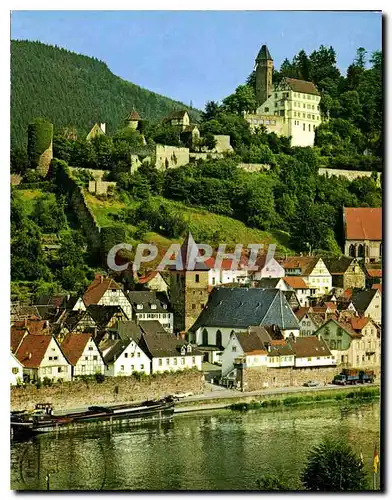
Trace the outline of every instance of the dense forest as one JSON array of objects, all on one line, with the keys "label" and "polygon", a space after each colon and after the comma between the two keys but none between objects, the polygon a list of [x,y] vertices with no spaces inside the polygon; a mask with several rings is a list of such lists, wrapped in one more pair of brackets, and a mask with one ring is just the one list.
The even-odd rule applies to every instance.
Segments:
[{"label": "dense forest", "polygon": [[[58,47],[36,42],[12,40],[11,45],[11,141],[13,146],[24,146],[26,142],[26,130],[30,121],[37,117],[42,117],[53,123],[55,128],[74,127],[84,137],[95,122],[105,122],[109,133],[117,130],[133,107],[146,119],[156,120],[177,109],[183,109],[187,107],[181,103],[149,91],[114,75],[105,63],[94,58],[80,55]],[[198,111],[192,110],[193,117],[198,117]]]}]

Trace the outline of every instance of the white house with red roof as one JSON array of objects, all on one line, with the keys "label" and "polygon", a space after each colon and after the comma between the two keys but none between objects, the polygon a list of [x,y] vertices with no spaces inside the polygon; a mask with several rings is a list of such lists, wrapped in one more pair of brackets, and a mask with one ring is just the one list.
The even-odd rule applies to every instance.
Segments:
[{"label": "white house with red roof", "polygon": [[215,257],[211,257],[204,262],[210,269],[208,273],[208,282],[209,286],[215,286],[230,283],[239,283],[243,284],[249,281],[247,268],[246,267],[247,261],[243,256],[236,267],[232,270],[233,263],[233,259],[223,259],[220,266],[216,268],[216,261]]},{"label": "white house with red roof", "polygon": [[93,282],[88,287],[83,296],[83,301],[86,307],[92,304],[97,305],[116,306],[120,306],[129,319],[132,319],[132,307],[126,295],[119,284],[112,279],[99,274],[97,274]]},{"label": "white house with red roof", "polygon": [[297,297],[301,307],[309,307],[309,298],[315,295],[316,291],[316,287],[312,288],[306,283],[302,277],[298,276],[284,276],[283,280],[289,288],[287,289],[294,291]]},{"label": "white house with red roof", "polygon": [[256,281],[260,280],[264,278],[283,278],[285,275],[285,271],[283,267],[279,264],[275,258],[268,255],[269,254],[264,254],[256,261],[256,265],[259,270],[251,272],[251,279]]},{"label": "white house with red roof", "polygon": [[382,257],[382,208],[374,208],[362,207],[358,208],[344,207],[343,212],[343,218],[345,238],[344,251],[345,255],[362,259],[367,263],[380,261]]},{"label": "white house with red roof", "polygon": [[14,354],[23,367],[23,374],[29,376],[30,379],[35,381],[39,379],[43,380],[46,377],[54,381],[61,379],[65,381],[70,381],[72,377],[71,366],[61,350],[60,346],[54,337],[47,335],[32,335],[30,334],[25,336]]},{"label": "white house with red roof", "polygon": [[75,377],[83,375],[105,374],[105,364],[101,353],[93,338],[92,334],[86,333],[69,333],[62,342],[61,347],[64,354],[72,366],[72,376]]}]

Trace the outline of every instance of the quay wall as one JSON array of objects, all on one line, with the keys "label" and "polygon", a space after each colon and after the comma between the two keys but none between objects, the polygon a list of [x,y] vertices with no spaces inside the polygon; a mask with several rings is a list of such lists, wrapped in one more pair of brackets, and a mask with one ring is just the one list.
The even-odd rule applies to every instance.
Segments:
[{"label": "quay wall", "polygon": [[[254,391],[269,388],[296,387],[301,387],[306,381],[315,381],[321,384],[331,383],[335,375],[341,373],[343,367],[307,368],[302,369],[294,368],[279,368],[269,369],[265,367],[252,367],[241,370],[237,370],[237,380],[241,386],[245,391]],[[375,369],[376,379],[378,383],[380,374],[379,369]]]},{"label": "quay wall", "polygon": [[204,377],[202,373],[197,371],[187,371],[149,376],[139,379],[135,377],[107,377],[103,382],[99,383],[94,380],[78,380],[71,382],[57,383],[50,387],[42,387],[38,388],[34,385],[27,385],[23,387],[11,387],[11,411],[34,409],[37,403],[52,403],[54,410],[63,410],[91,405],[110,404],[118,404],[163,397],[178,392],[191,392],[198,395],[204,391]]}]

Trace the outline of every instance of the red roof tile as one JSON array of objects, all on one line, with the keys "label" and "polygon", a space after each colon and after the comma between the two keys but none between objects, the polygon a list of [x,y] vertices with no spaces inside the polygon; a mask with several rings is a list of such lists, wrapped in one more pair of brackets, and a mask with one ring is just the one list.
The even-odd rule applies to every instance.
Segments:
[{"label": "red roof tile", "polygon": [[42,362],[46,352],[53,337],[48,335],[27,335],[23,340],[20,346],[15,355],[25,368],[38,368]]},{"label": "red roof tile", "polygon": [[344,208],[345,234],[346,239],[351,240],[382,240],[382,208],[363,208]]},{"label": "red roof tile", "polygon": [[306,289],[309,287],[301,277],[288,276],[283,278],[283,280],[290,286],[295,289]]},{"label": "red roof tile", "polygon": [[83,300],[87,308],[91,304],[98,304],[98,303],[106,291],[110,289],[115,289],[119,290],[121,289],[120,285],[116,283],[113,279],[97,274],[94,280],[87,289],[83,296]]},{"label": "red roof tile", "polygon": [[345,289],[343,293],[343,297],[347,299],[351,299],[352,295],[352,289]]},{"label": "red roof tile", "polygon": [[372,289],[377,289],[380,293],[381,295],[382,293],[382,284],[380,283],[378,284],[374,284],[372,285]]},{"label": "red roof tile", "polygon": [[92,335],[87,333],[82,333],[78,334],[68,333],[61,345],[61,349],[68,360],[72,365],[75,365],[82,355],[87,344],[92,337]]},{"label": "red roof tile", "polygon": [[307,314],[310,309],[309,307],[300,307],[296,312],[295,310],[295,314],[298,320],[301,321],[303,317]]},{"label": "red roof tile", "polygon": [[11,327],[11,339],[10,337],[11,345],[11,352],[15,353],[23,338],[27,335],[28,335],[28,331],[26,327],[21,328],[14,325],[14,326]]},{"label": "red roof tile", "polygon": [[42,320],[34,318],[27,318],[29,319],[14,322],[14,326],[18,328],[27,328],[30,334],[35,335],[39,335],[50,334],[50,330],[49,325],[47,320]]},{"label": "red roof tile", "polygon": [[351,325],[354,331],[360,331],[367,325],[370,320],[368,317],[352,317],[351,320]]},{"label": "red roof tile", "polygon": [[[231,265],[232,267],[233,260],[229,259],[223,259],[221,263],[221,265],[220,269],[223,270],[231,270]],[[246,257],[242,256],[241,257],[235,269],[236,270],[240,270],[245,267],[246,267],[247,263],[247,261]],[[211,257],[204,262],[210,269],[214,269],[215,267],[215,262],[216,258],[215,257]]]},{"label": "red roof tile", "polygon": [[367,269],[367,272],[370,277],[375,278],[382,278],[382,269]]},{"label": "red roof tile", "polygon": [[291,257],[288,257],[280,262],[284,269],[293,269],[298,268],[301,270],[301,274],[306,276],[310,274],[313,270],[319,260],[319,257],[305,256],[295,256]]}]

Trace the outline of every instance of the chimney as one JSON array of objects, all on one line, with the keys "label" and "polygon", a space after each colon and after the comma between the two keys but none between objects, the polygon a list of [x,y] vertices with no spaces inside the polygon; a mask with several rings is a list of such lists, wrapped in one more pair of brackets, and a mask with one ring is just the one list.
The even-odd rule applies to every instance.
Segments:
[{"label": "chimney", "polygon": [[27,326],[28,322],[27,318],[25,318],[24,323],[25,326]]},{"label": "chimney", "polygon": [[32,355],[31,351],[28,355],[28,358],[31,359]]},{"label": "chimney", "polygon": [[100,126],[101,129],[104,134],[106,134],[106,123],[101,123]]},{"label": "chimney", "polygon": [[100,275],[100,283],[103,283],[103,279],[104,279],[103,275]]}]

